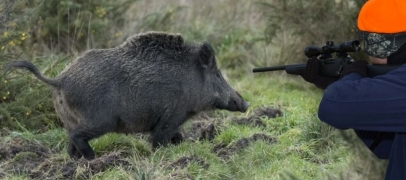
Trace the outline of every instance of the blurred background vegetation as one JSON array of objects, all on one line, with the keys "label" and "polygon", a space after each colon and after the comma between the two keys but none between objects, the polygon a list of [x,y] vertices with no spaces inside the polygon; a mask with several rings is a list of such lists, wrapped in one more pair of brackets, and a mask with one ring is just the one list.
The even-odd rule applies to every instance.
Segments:
[{"label": "blurred background vegetation", "polygon": [[[4,74],[8,62],[18,59],[25,59],[34,62],[46,76],[55,77],[79,55],[88,49],[99,48],[109,48],[119,45],[127,38],[135,34],[152,30],[181,33],[187,41],[207,41],[215,48],[220,68],[226,71],[226,77],[230,79],[238,79],[244,76],[253,76],[251,68],[299,63],[303,63],[307,60],[304,54],[304,47],[311,45],[323,46],[328,39],[337,43],[357,39],[356,22],[358,13],[365,0],[314,0],[310,1],[292,0],[249,0],[243,1],[223,0],[219,1],[155,0],[117,0],[113,1],[105,0],[2,0],[0,6],[0,127],[18,131],[25,130],[36,132],[45,132],[61,125],[53,109],[50,88],[44,83],[40,82],[33,76],[21,71]],[[382,174],[382,163],[371,160],[371,171]],[[283,72],[257,74],[269,78],[270,74],[290,78]],[[365,54],[361,52],[350,54],[357,58],[364,58]],[[362,155],[364,151],[356,151]]]}]

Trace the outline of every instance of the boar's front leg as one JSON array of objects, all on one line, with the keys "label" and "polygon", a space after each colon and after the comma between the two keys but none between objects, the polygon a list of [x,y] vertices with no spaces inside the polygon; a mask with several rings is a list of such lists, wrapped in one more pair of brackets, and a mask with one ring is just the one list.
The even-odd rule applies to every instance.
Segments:
[{"label": "boar's front leg", "polygon": [[183,140],[183,136],[178,130],[171,139],[170,142],[170,143],[174,144],[178,144],[182,142]]},{"label": "boar's front leg", "polygon": [[176,115],[172,113],[172,115],[166,116],[162,116],[167,118],[162,118],[155,127],[152,133],[152,145],[154,149],[158,148],[160,146],[164,146],[171,142],[175,144],[177,144],[181,142],[183,138],[182,137],[182,136],[178,131],[179,126],[183,124],[187,119],[187,116],[182,114],[183,115]]}]

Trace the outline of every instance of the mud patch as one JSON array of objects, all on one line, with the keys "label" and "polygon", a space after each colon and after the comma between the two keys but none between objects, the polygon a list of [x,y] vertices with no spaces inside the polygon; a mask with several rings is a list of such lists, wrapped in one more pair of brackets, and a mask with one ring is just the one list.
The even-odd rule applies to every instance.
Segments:
[{"label": "mud patch", "polygon": [[247,118],[243,118],[235,119],[234,118],[233,123],[240,125],[243,125],[255,127],[265,127],[266,125],[261,119],[261,117],[272,118],[274,118],[279,117],[283,115],[282,111],[279,109],[272,108],[268,107],[264,107],[266,108],[261,108],[256,110],[253,115]]},{"label": "mud patch", "polygon": [[264,116],[268,118],[274,118],[278,117],[283,116],[283,114],[281,110],[279,109],[267,107],[263,107],[265,108],[260,108],[255,111],[255,116],[261,117]]},{"label": "mud patch", "polygon": [[6,176],[6,173],[15,174],[26,174],[33,178],[38,178],[36,174],[32,171],[53,152],[51,150],[42,145],[27,140],[20,137],[16,137],[6,142],[2,142],[0,146],[0,165],[1,163],[0,169],[3,169],[4,171],[2,176]]},{"label": "mud patch", "polygon": [[199,140],[205,140],[212,141],[219,133],[218,127],[217,129],[215,125],[214,127],[214,124],[210,124],[205,127],[206,128],[201,129],[201,138],[200,136]]},{"label": "mud patch", "polygon": [[243,125],[257,127],[264,127],[267,125],[258,117],[257,117],[252,116],[248,118],[244,118],[236,119],[232,122],[236,123],[234,124]]},{"label": "mud patch", "polygon": [[213,152],[223,159],[226,160],[230,159],[231,156],[241,151],[242,149],[246,148],[251,145],[252,142],[255,141],[261,140],[270,143],[276,143],[278,142],[277,138],[273,137],[263,134],[255,134],[248,138],[243,138],[239,140],[235,143],[230,145],[227,145],[223,143],[215,145],[211,152]]},{"label": "mud patch", "polygon": [[46,147],[37,143],[34,143],[20,137],[16,137],[11,140],[6,142],[2,142],[0,148],[0,158],[1,156],[0,162],[5,160],[9,160],[15,158],[16,161],[20,161],[19,154],[22,153],[31,153],[33,157],[34,156],[41,157],[48,157],[46,156],[52,152]]},{"label": "mud patch", "polygon": [[205,140],[212,141],[220,132],[220,127],[219,125],[215,125],[215,121],[195,121],[187,128],[182,128],[181,133],[184,138],[184,140],[189,140],[194,142],[196,141],[200,141]]},{"label": "mud patch", "polygon": [[92,175],[102,172],[106,171],[109,167],[120,166],[128,167],[126,168],[129,170],[133,169],[131,163],[126,160],[120,156],[120,153],[116,152],[113,153],[107,154],[95,159],[88,161],[82,158],[77,161],[72,161],[67,163],[62,166],[61,171],[61,175],[65,178],[77,178],[79,177],[87,179],[88,178]]},{"label": "mud patch", "polygon": [[130,170],[132,166],[128,161],[121,157],[120,153],[116,152],[105,155],[90,161],[88,161],[82,158],[76,161],[68,160],[68,163],[63,157],[59,157],[52,156],[53,152],[47,147],[35,142],[31,142],[21,137],[15,137],[10,140],[0,143],[0,178],[6,178],[14,174],[23,174],[33,179],[86,179],[95,174],[106,171],[109,167],[116,166],[124,166]]},{"label": "mud patch", "polygon": [[201,168],[207,169],[209,166],[210,165],[203,160],[203,159],[196,156],[185,156],[180,158],[174,162],[168,165],[167,169],[174,169],[176,170],[185,168],[189,166],[190,166],[191,163],[194,162],[201,166],[203,167]]},{"label": "mud patch", "polygon": [[[210,117],[215,115],[205,112],[199,114],[195,117],[190,120],[190,124],[187,126],[182,126],[179,131],[181,134],[184,140],[194,141],[192,142],[198,141],[207,140],[211,142],[217,135],[221,133],[221,130],[226,129],[224,125],[224,119]],[[282,116],[283,114],[281,110],[276,108],[264,107],[265,108],[260,108],[256,110],[250,117],[236,118],[232,118],[231,122],[236,124],[249,126],[260,127],[264,127],[267,125],[260,119],[264,117],[270,118],[274,118]]]}]

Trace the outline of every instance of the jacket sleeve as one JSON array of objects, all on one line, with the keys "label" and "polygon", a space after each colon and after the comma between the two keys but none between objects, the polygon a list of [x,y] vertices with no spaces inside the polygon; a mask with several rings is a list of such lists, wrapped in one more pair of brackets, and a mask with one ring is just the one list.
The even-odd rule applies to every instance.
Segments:
[{"label": "jacket sleeve", "polygon": [[340,129],[346,129],[351,128],[359,130],[397,132],[406,132],[406,65],[404,65],[384,75],[377,76],[373,78],[363,78],[359,73],[352,73],[339,80],[327,87],[319,106],[318,116],[320,120]]}]

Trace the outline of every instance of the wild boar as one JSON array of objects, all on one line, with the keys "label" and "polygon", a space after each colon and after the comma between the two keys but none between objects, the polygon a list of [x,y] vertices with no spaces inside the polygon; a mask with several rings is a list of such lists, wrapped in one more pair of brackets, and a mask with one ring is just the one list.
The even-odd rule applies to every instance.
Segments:
[{"label": "wild boar", "polygon": [[83,157],[90,160],[94,158],[95,154],[88,141],[109,132],[130,133],[151,133],[152,148],[157,148],[173,141],[179,141],[180,135],[177,128],[198,112],[216,109],[245,112],[250,105],[225,80],[217,66],[214,50],[208,43],[185,43],[181,35],[162,32],[148,32],[135,35],[127,39],[122,45],[109,49],[98,49],[88,50],[80,56],[54,79],[43,76],[35,65],[28,61],[15,61],[10,63],[10,67],[27,69],[39,79],[53,87],[53,101],[56,112],[63,123],[69,134],[69,141],[68,152],[71,158],[76,159]]}]

